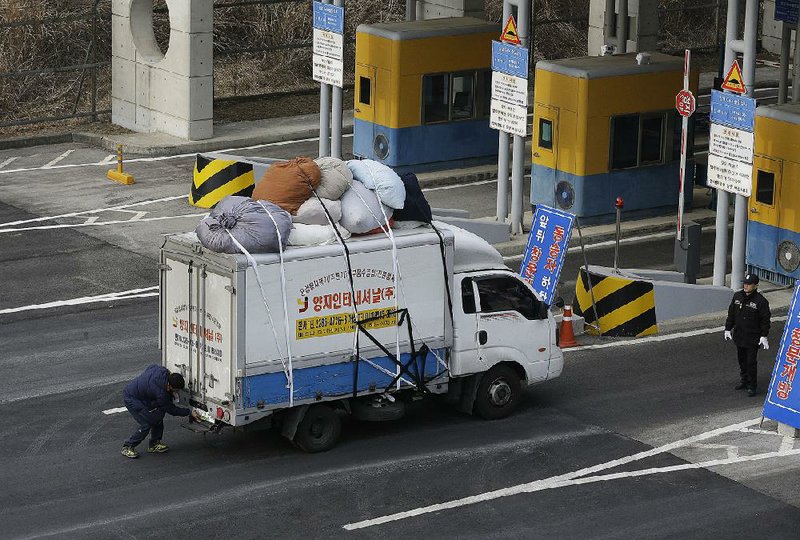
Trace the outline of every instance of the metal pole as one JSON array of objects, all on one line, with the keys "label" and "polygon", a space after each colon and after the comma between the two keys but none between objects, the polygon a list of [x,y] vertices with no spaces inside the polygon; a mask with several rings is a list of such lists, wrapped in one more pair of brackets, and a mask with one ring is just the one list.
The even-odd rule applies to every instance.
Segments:
[{"label": "metal pole", "polygon": [[618,273],[618,261],[619,247],[621,232],[621,212],[624,205],[624,201],[621,197],[617,197],[615,204],[616,212],[616,225],[614,261],[614,273]]},{"label": "metal pole", "polygon": [[[735,202],[732,256],[731,289],[738,290],[742,286],[745,270],[746,241],[748,216],[747,212],[748,198],[737,194]],[[747,0],[745,11],[744,42],[743,73],[743,82],[747,90],[747,95],[753,97],[755,75],[756,43],[758,30],[759,0]]]},{"label": "metal pole", "polygon": [[579,235],[580,247],[583,258],[585,271],[587,278],[587,284],[590,294],[595,320],[595,324],[587,323],[594,328],[599,332],[600,331],[599,318],[597,311],[595,297],[593,291],[593,287],[589,271],[589,267],[584,244],[580,222],[579,218],[576,215],[575,220]]},{"label": "metal pole", "polygon": [[[680,162],[679,197],[678,204],[677,229],[677,239],[679,242],[682,238],[682,224],[684,211],[685,197],[684,193],[685,189],[685,178],[687,154],[688,115],[682,115],[681,147]],[[683,91],[689,91],[689,75],[691,56],[691,50],[686,48],[685,52],[683,82]]]},{"label": "metal pole", "polygon": [[[343,88],[336,86],[332,86],[333,91],[332,108],[331,143],[331,156],[340,159],[342,158],[342,135],[343,113]],[[334,0],[334,5],[340,7],[344,7],[344,0]]]},{"label": "metal pole", "polygon": [[789,69],[789,60],[791,48],[791,42],[792,28],[785,22],[781,22],[781,44],[780,57],[779,80],[779,84],[777,100],[778,105],[786,103],[788,95]]},{"label": "metal pole", "polygon": [[[525,137],[514,135],[513,142],[512,169],[511,210],[511,234],[522,234],[523,199],[525,151]],[[521,47],[525,48],[528,46],[530,31],[529,27],[531,0],[520,0],[517,5],[518,23],[518,31]]]},{"label": "metal pole", "polygon": [[617,15],[617,32],[618,48],[617,53],[627,53],[628,27],[628,0],[618,0],[619,11]]},{"label": "metal pole", "polygon": [[[500,130],[498,133],[498,168],[497,199],[496,204],[497,214],[496,219],[500,222],[505,222],[508,215],[508,191],[509,169],[509,134]],[[508,0],[505,0],[503,4],[503,23],[504,25],[511,13],[511,6]]]},{"label": "metal pole", "polygon": [[[320,90],[320,124],[319,147],[319,157],[330,156],[330,123],[331,101],[331,85],[321,83]],[[332,0],[322,0],[323,3],[329,4]]]},{"label": "metal pole", "polygon": [[722,1],[718,0],[715,6],[715,33],[716,39],[715,44],[718,45],[720,44],[720,14],[721,10],[720,9]]},{"label": "metal pole", "polygon": [[[792,91],[792,101],[796,103],[800,101],[800,15],[799,13],[797,25],[795,32],[795,44],[793,66]],[[791,43],[791,39],[787,40]]]},{"label": "metal pole", "polygon": [[[604,43],[607,44],[616,38],[615,23],[615,0],[606,0],[605,5],[604,32]],[[594,53],[599,55],[599,52]]]},{"label": "metal pole", "polygon": [[[727,271],[728,235],[729,193],[720,189],[716,189],[717,197],[715,232],[715,249],[713,275],[713,286],[724,286]],[[735,58],[735,53],[729,43],[737,38],[738,28],[738,0],[728,0],[726,24],[725,51],[723,69],[723,76]]]}]

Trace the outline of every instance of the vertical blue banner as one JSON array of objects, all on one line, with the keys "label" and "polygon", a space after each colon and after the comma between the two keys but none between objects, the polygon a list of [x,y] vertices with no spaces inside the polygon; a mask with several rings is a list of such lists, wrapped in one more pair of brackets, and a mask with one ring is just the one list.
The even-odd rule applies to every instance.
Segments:
[{"label": "vertical blue banner", "polygon": [[764,416],[796,428],[800,428],[800,383],[796,389],[793,386],[800,354],[800,280],[795,285],[793,297],[777,356],[764,407]]},{"label": "vertical blue banner", "polygon": [[549,305],[553,302],[560,274],[567,251],[575,216],[565,212],[541,205],[537,205],[530,231],[526,249],[520,268],[520,276],[531,285],[534,291],[544,303]]}]

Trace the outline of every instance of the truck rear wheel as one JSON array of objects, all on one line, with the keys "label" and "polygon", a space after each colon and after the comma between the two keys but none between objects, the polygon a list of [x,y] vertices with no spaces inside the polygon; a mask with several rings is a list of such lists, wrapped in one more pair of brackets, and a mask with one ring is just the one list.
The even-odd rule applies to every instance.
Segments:
[{"label": "truck rear wheel", "polygon": [[321,404],[316,404],[309,407],[305,415],[299,424],[294,439],[295,444],[304,451],[310,453],[322,452],[331,449],[338,441],[341,431],[341,420],[338,414],[331,407]]},{"label": "truck rear wheel", "polygon": [[521,392],[521,384],[520,379],[516,372],[508,366],[498,364],[486,372],[483,376],[478,387],[474,405],[474,411],[483,418],[489,420],[499,419],[509,416],[517,406]]}]

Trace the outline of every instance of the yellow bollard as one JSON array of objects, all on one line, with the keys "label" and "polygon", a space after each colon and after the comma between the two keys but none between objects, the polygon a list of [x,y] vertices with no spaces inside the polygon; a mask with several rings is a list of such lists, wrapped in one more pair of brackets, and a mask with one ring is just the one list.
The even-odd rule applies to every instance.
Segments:
[{"label": "yellow bollard", "polygon": [[120,143],[117,147],[117,166],[116,170],[109,170],[107,173],[107,177],[111,180],[127,185],[135,184],[133,175],[131,175],[123,172],[123,163],[122,146]]}]

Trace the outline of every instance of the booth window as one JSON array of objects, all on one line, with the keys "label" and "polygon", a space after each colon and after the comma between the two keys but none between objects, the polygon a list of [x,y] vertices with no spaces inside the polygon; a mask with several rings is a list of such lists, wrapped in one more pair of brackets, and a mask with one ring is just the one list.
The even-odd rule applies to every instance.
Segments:
[{"label": "booth window", "polygon": [[359,103],[366,105],[371,105],[371,80],[367,77],[359,76]]},{"label": "booth window", "polygon": [[449,120],[449,107],[450,103],[449,78],[449,74],[436,74],[423,76],[423,123],[429,123],[444,122]]},{"label": "booth window", "polygon": [[529,320],[547,318],[547,311],[540,300],[516,278],[501,276],[476,279],[482,313],[490,313],[508,311],[516,311]]},{"label": "booth window", "polygon": [[539,121],[539,131],[538,144],[539,148],[552,149],[553,146],[552,121],[548,119],[540,118]]},{"label": "booth window", "polygon": [[770,206],[774,204],[774,190],[775,180],[774,173],[761,170],[757,170],[756,201],[763,204],[770,205]]},{"label": "booth window", "polygon": [[648,164],[662,163],[664,159],[665,138],[664,134],[665,118],[664,113],[640,115],[636,114],[613,117],[611,125],[611,169],[619,169],[630,168]]},{"label": "booth window", "polygon": [[490,115],[491,95],[492,75],[491,70],[481,70],[477,72],[477,82],[476,109],[478,113],[477,118],[488,118]]},{"label": "booth window", "polygon": [[475,100],[474,92],[475,72],[465,73],[453,74],[452,79],[452,85],[453,99],[451,120],[455,120],[472,119],[474,115],[474,106]]}]

